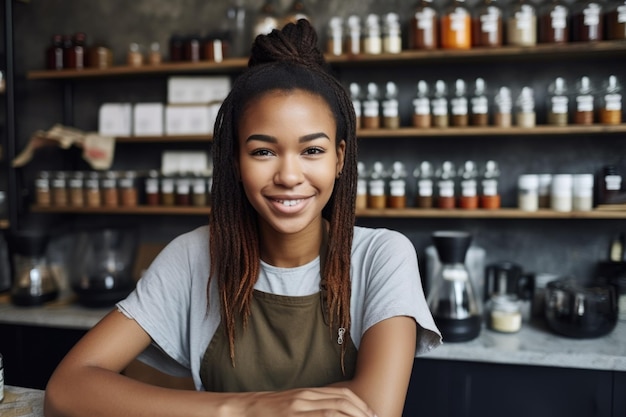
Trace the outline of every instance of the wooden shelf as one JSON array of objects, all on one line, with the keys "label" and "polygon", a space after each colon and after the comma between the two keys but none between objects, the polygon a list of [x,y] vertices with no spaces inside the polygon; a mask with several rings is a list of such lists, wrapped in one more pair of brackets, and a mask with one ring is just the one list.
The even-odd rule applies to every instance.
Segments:
[{"label": "wooden shelf", "polygon": [[213,140],[212,135],[186,135],[176,136],[173,135],[169,136],[134,136],[116,137],[116,142],[125,143],[146,143],[169,142],[173,143],[176,142],[209,142]]},{"label": "wooden shelf", "polygon": [[[583,54],[587,57],[604,55],[613,57],[622,52],[626,52],[626,41],[618,41],[584,42],[573,42],[561,45],[555,44],[540,44],[530,47],[505,46],[498,48],[475,48],[467,50],[407,50],[397,54],[363,55],[345,55],[337,56],[327,55],[326,59],[329,64],[337,66],[359,64],[397,64],[405,63],[410,64],[419,61],[433,62],[451,60],[498,59],[503,58],[511,59],[548,58],[559,59]],[[231,58],[218,63],[209,61],[189,62],[165,62],[155,66],[145,65],[140,67],[122,66],[114,66],[106,69],[92,68],[87,68],[80,70],[69,69],[61,70],[36,70],[27,72],[27,79],[65,79],[98,78],[155,74],[190,73],[213,73],[241,71],[247,67],[248,58]]]},{"label": "wooden shelf", "polygon": [[[357,217],[368,218],[463,218],[490,219],[626,219],[626,210],[601,210],[566,212],[566,213],[545,209],[534,212],[528,212],[513,208],[504,208],[496,210],[479,209],[475,210],[451,209],[451,210],[408,208],[404,209],[365,209],[356,211]],[[149,206],[101,208],[41,207],[33,204],[30,211],[37,213],[84,214],[107,214],[112,215],[121,214],[144,215],[210,215],[210,207],[181,207]]]}]

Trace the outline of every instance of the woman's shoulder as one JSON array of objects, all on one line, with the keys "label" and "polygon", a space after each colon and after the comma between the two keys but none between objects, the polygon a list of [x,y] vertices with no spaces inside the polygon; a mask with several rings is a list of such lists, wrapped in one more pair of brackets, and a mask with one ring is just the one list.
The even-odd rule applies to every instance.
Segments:
[{"label": "woman's shoulder", "polygon": [[407,236],[395,230],[384,228],[376,228],[356,226],[354,227],[353,246],[353,251],[363,246],[371,248],[408,248],[414,250],[414,246]]}]

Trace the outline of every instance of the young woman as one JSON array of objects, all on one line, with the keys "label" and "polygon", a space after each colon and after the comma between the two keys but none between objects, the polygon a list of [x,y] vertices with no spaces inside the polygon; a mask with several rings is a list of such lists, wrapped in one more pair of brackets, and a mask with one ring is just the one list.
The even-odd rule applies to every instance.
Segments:
[{"label": "young woman", "polygon": [[[442,341],[424,300],[415,251],[410,241],[399,232],[353,226],[357,167],[355,115],[345,89],[326,71],[315,32],[305,19],[255,40],[248,70],[235,81],[232,91],[223,104],[215,126],[213,151],[214,161],[213,206],[209,224],[178,237],[165,248],[139,282],[135,291],[86,335],[67,355],[52,377],[46,390],[45,409],[47,417],[64,416],[305,416],[401,417],[414,357],[437,346]],[[166,373],[192,376],[196,392],[155,387],[123,376],[121,372],[137,357]]]}]

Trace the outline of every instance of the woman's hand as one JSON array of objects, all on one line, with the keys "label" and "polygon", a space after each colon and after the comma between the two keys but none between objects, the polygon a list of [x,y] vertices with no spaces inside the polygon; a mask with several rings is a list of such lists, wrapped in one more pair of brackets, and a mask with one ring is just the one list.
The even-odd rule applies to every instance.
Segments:
[{"label": "woman's hand", "polygon": [[231,415],[241,415],[263,417],[324,416],[376,417],[374,411],[360,398],[349,389],[342,387],[322,387],[320,388],[313,388],[295,389],[277,392],[264,392],[245,394],[236,400],[234,407],[238,409]]}]

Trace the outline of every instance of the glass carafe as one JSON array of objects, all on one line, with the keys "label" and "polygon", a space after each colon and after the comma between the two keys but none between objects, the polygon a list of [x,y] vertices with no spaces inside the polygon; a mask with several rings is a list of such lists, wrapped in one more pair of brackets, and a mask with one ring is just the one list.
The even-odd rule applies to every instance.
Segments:
[{"label": "glass carafe", "polygon": [[437,231],[432,234],[432,239],[441,263],[441,267],[435,277],[433,289],[429,292],[428,305],[445,342],[462,342],[472,340],[480,334],[482,320],[479,302],[472,284],[470,273],[465,264],[465,258],[472,239],[471,233],[460,231]]}]

